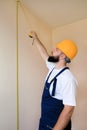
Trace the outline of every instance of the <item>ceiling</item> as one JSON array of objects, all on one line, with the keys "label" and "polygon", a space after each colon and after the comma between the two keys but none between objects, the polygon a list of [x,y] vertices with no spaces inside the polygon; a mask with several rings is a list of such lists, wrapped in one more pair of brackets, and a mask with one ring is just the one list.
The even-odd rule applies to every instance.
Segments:
[{"label": "ceiling", "polygon": [[31,12],[36,15],[36,16],[47,24],[49,25],[49,27],[53,28],[61,26],[75,22],[80,20],[85,19],[87,18],[87,0],[23,0],[24,4],[26,4]]}]

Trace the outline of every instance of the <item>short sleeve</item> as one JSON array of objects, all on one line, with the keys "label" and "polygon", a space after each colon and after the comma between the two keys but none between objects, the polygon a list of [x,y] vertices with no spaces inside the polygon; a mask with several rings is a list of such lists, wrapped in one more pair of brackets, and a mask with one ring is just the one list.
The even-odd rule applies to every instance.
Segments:
[{"label": "short sleeve", "polygon": [[76,96],[77,84],[75,80],[74,79],[70,79],[64,84],[63,85],[62,90],[63,104],[66,105],[76,106]]}]

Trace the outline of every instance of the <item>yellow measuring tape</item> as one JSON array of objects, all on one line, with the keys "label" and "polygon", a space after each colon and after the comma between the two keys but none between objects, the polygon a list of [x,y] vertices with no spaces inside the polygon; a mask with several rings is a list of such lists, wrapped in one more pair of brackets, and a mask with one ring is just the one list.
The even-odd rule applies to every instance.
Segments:
[{"label": "yellow measuring tape", "polygon": [[24,7],[26,6],[22,3],[24,2],[20,2],[20,6],[24,15],[25,18],[28,26],[29,31],[31,29],[32,31],[33,25],[31,24],[32,22],[32,20],[28,17],[29,15],[29,10],[25,9],[28,7]]},{"label": "yellow measuring tape", "polygon": [[29,19],[26,14],[29,12],[26,12],[26,10],[23,4],[20,0],[16,0],[16,92],[17,90],[16,95],[16,103],[17,101],[16,108],[16,115],[17,119],[16,117],[17,123],[16,122],[17,126],[16,130],[19,130],[19,70],[18,61],[19,61],[18,57],[19,59],[18,54],[18,50],[19,52],[18,47],[18,42],[19,38],[18,40],[18,35],[19,29],[18,31],[19,27],[18,29],[19,25],[18,26],[19,18],[18,20],[19,16],[19,4],[21,8],[26,19],[28,26],[29,24],[29,29],[33,28],[32,27],[30,23]]},{"label": "yellow measuring tape", "polygon": [[16,114],[17,120],[16,118],[17,122],[17,128],[15,129],[19,130],[19,87],[18,86],[19,82],[17,81],[19,81],[18,77],[19,79],[18,75],[19,77],[18,70],[18,10],[19,2],[21,2],[17,0],[16,3],[16,60],[17,58],[16,65],[16,83],[17,89],[16,87],[17,90],[16,95],[17,93],[16,99],[17,97],[16,102],[17,100],[16,108],[17,106],[16,110],[17,108],[16,112],[17,110],[17,116]]}]

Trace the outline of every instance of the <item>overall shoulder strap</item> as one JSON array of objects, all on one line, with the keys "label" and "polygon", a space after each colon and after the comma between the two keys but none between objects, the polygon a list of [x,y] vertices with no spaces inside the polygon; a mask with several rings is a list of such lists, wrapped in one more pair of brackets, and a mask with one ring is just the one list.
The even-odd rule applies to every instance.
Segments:
[{"label": "overall shoulder strap", "polygon": [[64,68],[52,79],[50,83],[51,84],[56,77],[57,77],[63,72],[67,69],[69,69],[69,67],[66,67]]},{"label": "overall shoulder strap", "polygon": [[52,96],[56,95],[55,94],[56,84],[57,80],[56,77],[57,77],[63,72],[67,69],[69,69],[69,67],[66,67],[62,69],[51,81],[50,84],[54,81],[53,85]]},{"label": "overall shoulder strap", "polygon": [[54,69],[54,67],[49,74],[47,78],[47,82],[51,74]]}]

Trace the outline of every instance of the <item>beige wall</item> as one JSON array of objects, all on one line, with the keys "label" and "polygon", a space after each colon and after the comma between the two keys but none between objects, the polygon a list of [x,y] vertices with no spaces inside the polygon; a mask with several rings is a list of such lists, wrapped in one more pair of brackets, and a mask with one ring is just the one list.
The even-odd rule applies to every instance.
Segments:
[{"label": "beige wall", "polygon": [[73,116],[73,130],[86,130],[87,128],[87,122],[86,124],[87,118],[86,114],[87,112],[87,82],[87,57],[86,59],[87,51],[87,19],[83,20],[82,20],[65,26],[57,28],[53,30],[53,44],[54,44],[64,39],[71,39],[75,41],[78,47],[78,54],[75,59],[74,58],[70,66],[73,73],[76,77],[78,81],[78,89],[77,102],[77,106],[75,110],[75,112]]},{"label": "beige wall", "polygon": [[15,99],[16,93],[16,65],[15,60],[16,62],[15,45],[16,41],[15,36],[15,3],[10,1],[2,0],[0,2],[0,130],[16,130],[16,97]]},{"label": "beige wall", "polygon": [[26,19],[20,7],[19,9],[19,82],[20,106],[20,110],[19,108],[20,114],[20,130],[34,130],[38,128],[39,119],[40,115],[40,108],[41,96],[44,83],[44,79],[46,75],[47,70],[45,66],[45,64],[38,51],[35,45],[32,46],[32,39],[29,38],[27,34],[28,34],[31,29],[36,31],[37,32],[39,37],[43,43],[48,49],[50,52],[51,44],[52,44],[51,37],[51,30],[37,18],[33,16],[29,11],[28,14],[28,19],[29,19],[33,22],[29,24],[33,26],[30,28],[26,21]]},{"label": "beige wall", "polygon": [[[46,77],[47,70],[43,61],[38,51],[37,50],[36,46],[32,45],[32,39],[29,38],[27,34],[31,29],[35,30],[38,34],[41,40],[47,48],[49,52],[50,52],[52,44],[51,44],[53,39],[53,44],[63,39],[67,38],[72,39],[77,43],[79,50],[78,54],[70,66],[72,71],[76,77],[79,83],[77,101],[77,106],[75,112],[73,116],[73,130],[85,130],[87,129],[87,125],[86,121],[87,119],[86,112],[87,102],[86,100],[87,90],[86,86],[87,82],[86,77],[87,67],[86,69],[87,63],[86,57],[87,49],[87,19],[74,23],[69,25],[54,29],[53,31],[41,21],[39,19],[32,15],[32,14],[28,9],[28,15],[29,25],[26,21],[26,19],[20,7],[19,10],[19,116],[20,130],[35,130],[38,128],[38,124],[40,113],[40,105],[41,97],[44,81],[45,75]],[[0,1],[0,62],[0,115],[0,130],[16,130],[16,2],[13,0],[4,0]]]},{"label": "beige wall", "polygon": [[[38,128],[38,124],[40,113],[40,105],[41,97],[44,81],[44,80],[47,70],[43,61],[38,51],[37,50],[35,45],[32,46],[32,39],[29,38],[27,34],[28,34],[31,29],[26,21],[26,19],[20,7],[19,10],[19,59],[19,116],[20,130],[34,130]],[[16,101],[16,2],[13,0],[3,0],[1,1],[0,2],[0,62],[0,112],[0,130],[16,130]],[[28,12],[29,16],[28,17],[32,22],[32,29],[36,31],[46,47],[50,50],[51,42],[52,44],[51,37],[51,30],[37,18],[33,16],[30,12]]]}]

